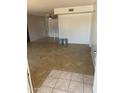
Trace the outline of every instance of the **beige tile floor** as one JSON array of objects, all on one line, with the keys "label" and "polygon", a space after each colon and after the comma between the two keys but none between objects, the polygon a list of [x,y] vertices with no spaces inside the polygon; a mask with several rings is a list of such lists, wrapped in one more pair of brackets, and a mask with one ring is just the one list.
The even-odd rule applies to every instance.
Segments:
[{"label": "beige tile floor", "polygon": [[37,93],[92,93],[93,77],[92,75],[85,75],[83,74],[70,72],[57,70],[52,70],[46,79],[37,91]]},{"label": "beige tile floor", "polygon": [[[88,45],[78,44],[70,44],[67,46],[63,46],[65,47],[60,46],[56,41],[50,38],[51,39],[47,38],[46,39],[40,40],[37,42],[33,42],[29,44],[28,45],[27,49],[28,61],[31,74],[32,81],[34,89],[41,87],[41,85],[47,77],[52,70],[54,69],[62,71],[67,71],[65,74],[64,72],[61,76],[61,79],[65,78],[64,75],[68,75],[66,76],[66,80],[70,79],[70,76],[67,72],[80,73],[81,74],[89,75],[93,75],[94,71],[93,65],[90,52],[90,49]],[[52,76],[54,78],[59,76],[59,74],[57,71],[56,75],[51,74],[51,78]],[[72,79],[76,80],[76,77],[80,77],[80,75],[76,74],[75,74]],[[80,81],[83,79],[77,79]],[[49,85],[52,86],[52,83]],[[55,90],[55,93],[56,93],[57,90]],[[45,89],[46,87],[42,88]],[[50,90],[50,89],[51,88],[47,89]],[[55,73],[54,71],[53,73]],[[55,80],[54,81],[55,83]]]}]

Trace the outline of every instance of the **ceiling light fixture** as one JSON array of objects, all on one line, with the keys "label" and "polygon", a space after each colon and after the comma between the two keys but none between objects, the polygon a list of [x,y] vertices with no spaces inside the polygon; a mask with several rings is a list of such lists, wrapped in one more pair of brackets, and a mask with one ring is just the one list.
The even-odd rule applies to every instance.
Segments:
[{"label": "ceiling light fixture", "polygon": [[50,20],[58,18],[58,16],[50,13],[48,17],[49,21]]},{"label": "ceiling light fixture", "polygon": [[52,16],[53,15],[49,14],[49,20],[52,20]]}]

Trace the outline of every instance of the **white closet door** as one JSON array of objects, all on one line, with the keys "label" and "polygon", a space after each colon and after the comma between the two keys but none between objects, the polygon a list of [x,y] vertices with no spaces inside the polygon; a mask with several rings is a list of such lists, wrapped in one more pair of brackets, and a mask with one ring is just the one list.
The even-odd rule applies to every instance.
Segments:
[{"label": "white closet door", "polygon": [[89,44],[89,39],[91,27],[91,13],[84,13],[82,14],[71,14],[63,15],[59,15],[59,38],[68,38],[70,44],[71,43],[85,44]]}]

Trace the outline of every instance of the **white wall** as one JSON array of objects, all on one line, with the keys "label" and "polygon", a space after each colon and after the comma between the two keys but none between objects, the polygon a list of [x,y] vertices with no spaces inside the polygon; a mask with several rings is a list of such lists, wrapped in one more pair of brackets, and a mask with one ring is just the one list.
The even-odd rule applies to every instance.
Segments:
[{"label": "white wall", "polygon": [[59,15],[59,38],[68,38],[70,44],[71,43],[85,44],[89,44],[90,40],[90,36],[91,24],[91,13],[84,13],[80,14],[73,14],[63,15]]},{"label": "white wall", "polygon": [[48,20],[49,30],[48,34],[50,38],[51,37],[55,37],[58,38],[59,34],[58,21],[57,17],[56,19]]},{"label": "white wall", "polygon": [[31,41],[35,41],[42,38],[46,37],[47,35],[46,22],[45,24],[46,20],[45,22],[45,17],[30,15],[28,15],[27,18],[27,22],[29,30],[29,34],[30,38]]}]

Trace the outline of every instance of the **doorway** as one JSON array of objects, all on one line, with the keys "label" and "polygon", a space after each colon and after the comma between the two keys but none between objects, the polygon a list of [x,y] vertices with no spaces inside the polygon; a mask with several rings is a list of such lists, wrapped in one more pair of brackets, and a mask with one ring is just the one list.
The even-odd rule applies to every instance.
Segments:
[{"label": "doorway", "polygon": [[27,43],[30,43],[30,39],[28,26],[27,27]]}]

